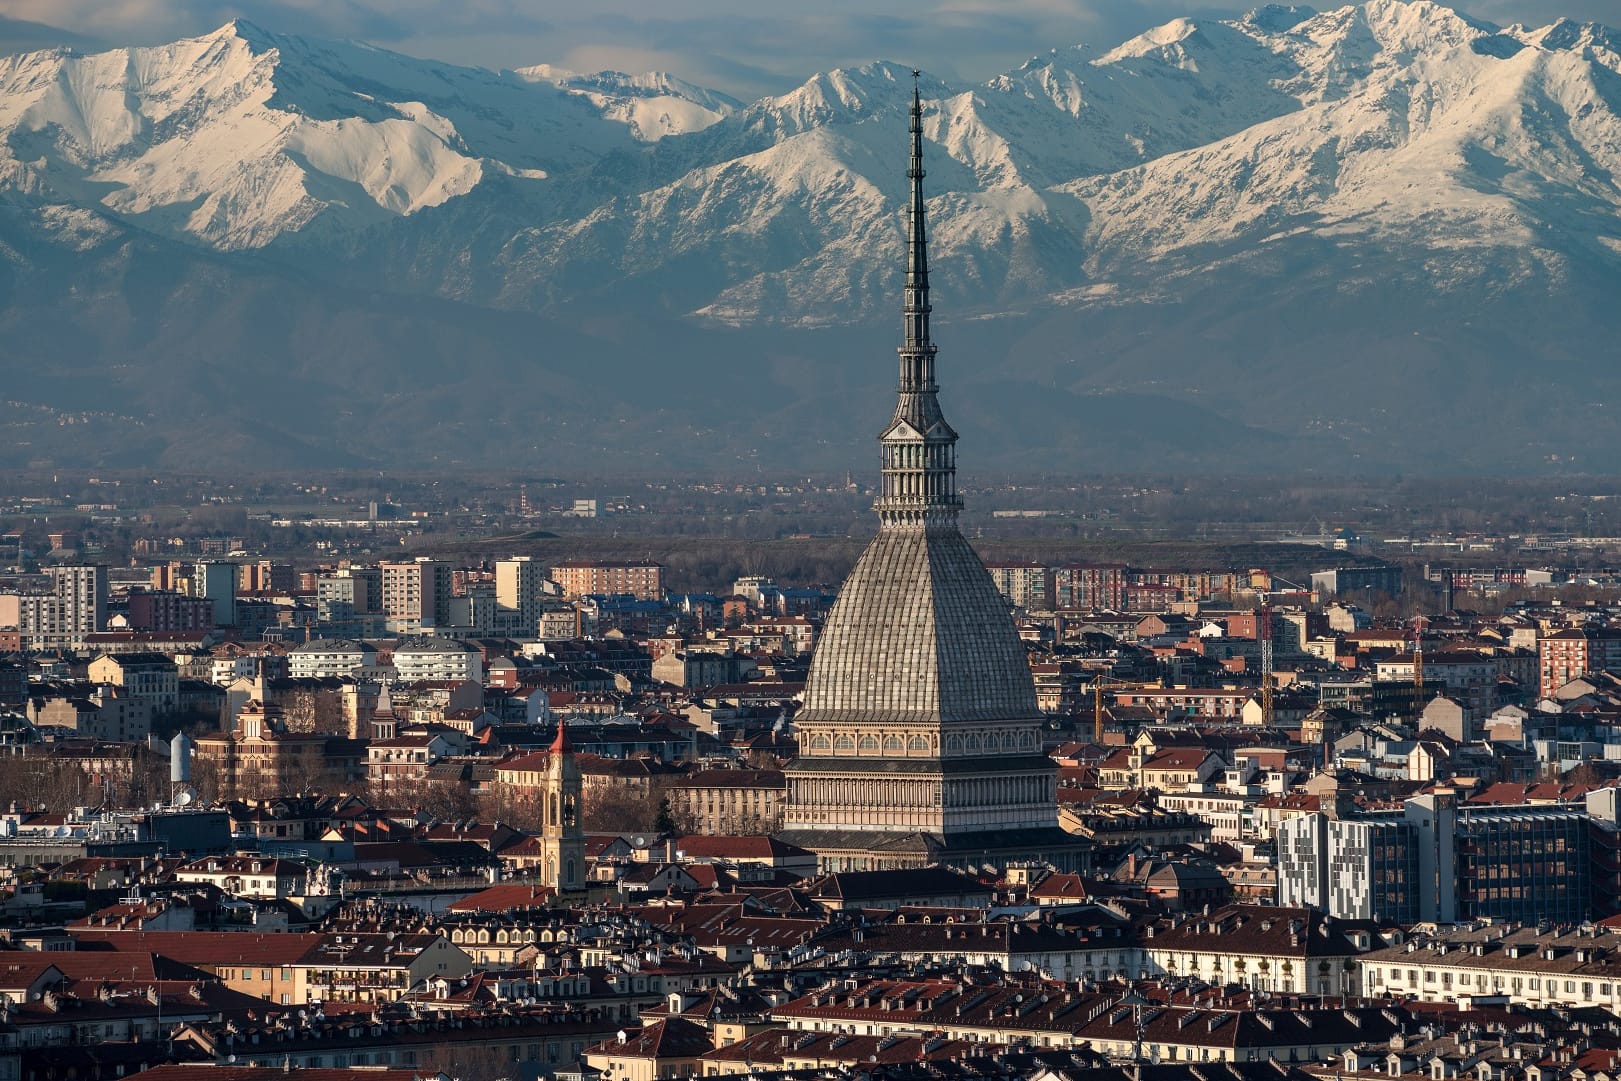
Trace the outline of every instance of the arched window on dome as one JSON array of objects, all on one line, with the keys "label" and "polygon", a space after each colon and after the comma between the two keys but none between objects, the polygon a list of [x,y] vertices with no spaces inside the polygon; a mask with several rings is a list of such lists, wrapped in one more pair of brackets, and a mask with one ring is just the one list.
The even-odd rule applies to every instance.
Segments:
[{"label": "arched window on dome", "polygon": [[810,738],[810,743],[811,749],[825,751],[831,748],[831,742],[829,737],[825,734],[818,734]]},{"label": "arched window on dome", "polygon": [[860,737],[858,750],[862,753],[874,752],[875,754],[879,749],[879,742],[876,736],[868,734]]},{"label": "arched window on dome", "polygon": [[883,741],[883,749],[886,753],[891,752],[900,752],[904,750],[904,743],[900,736],[891,734],[885,737]]},{"label": "arched window on dome", "polygon": [[923,735],[912,735],[908,741],[908,751],[926,752],[928,749],[928,741]]},{"label": "arched window on dome", "polygon": [[834,750],[853,750],[855,745],[852,737],[848,735],[841,735],[835,736],[834,745]]}]

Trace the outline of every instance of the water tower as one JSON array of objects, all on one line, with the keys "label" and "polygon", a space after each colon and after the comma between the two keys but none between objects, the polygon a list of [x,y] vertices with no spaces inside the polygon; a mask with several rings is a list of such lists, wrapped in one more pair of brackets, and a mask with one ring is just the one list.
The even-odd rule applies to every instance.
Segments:
[{"label": "water tower", "polygon": [[192,760],[195,744],[186,732],[180,731],[170,740],[170,766],[171,804],[175,806],[184,806],[195,800],[195,793],[191,785],[192,773]]}]

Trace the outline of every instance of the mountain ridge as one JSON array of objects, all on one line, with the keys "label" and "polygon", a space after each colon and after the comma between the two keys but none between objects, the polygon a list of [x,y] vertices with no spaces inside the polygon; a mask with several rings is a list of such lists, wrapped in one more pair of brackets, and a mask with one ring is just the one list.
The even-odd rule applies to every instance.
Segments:
[{"label": "mountain ridge", "polygon": [[[293,446],[298,461],[377,462],[399,452],[386,423],[357,419],[356,400],[379,400],[474,463],[527,457],[627,461],[622,425],[657,433],[658,456],[749,465],[861,465],[881,408],[898,284],[908,67],[887,60],[814,75],[790,92],[746,103],[664,73],[568,72],[541,65],[501,72],[421,60],[358,43],[309,40],[239,20],[198,39],[90,54],[64,48],[0,58],[0,316],[18,365],[108,373],[93,395],[33,374],[7,425],[29,436],[16,461],[125,457],[139,443],[161,464],[206,456],[206,443],[165,433],[213,407],[243,461]],[[1082,46],[1054,50],[980,84],[923,78],[937,323],[977,352],[960,371],[945,339],[942,378],[1016,413],[977,421],[987,464],[1040,458],[1073,470],[1214,460],[1254,470],[1288,454],[1375,470],[1419,459],[1438,469],[1568,472],[1621,446],[1621,422],[1567,404],[1537,365],[1578,373],[1596,402],[1620,395],[1607,297],[1621,278],[1621,38],[1596,23],[1498,27],[1426,0],[1369,0],[1324,11],[1270,4],[1233,19],[1178,18],[1095,56]],[[501,381],[540,412],[542,436],[519,440],[479,422],[477,392],[455,365]],[[62,440],[40,426],[122,386],[132,407],[117,438]],[[1512,418],[1482,447],[1434,408],[1449,398],[1485,407],[1470,385],[1514,388]],[[298,368],[307,407],[291,422],[255,414],[255,369]],[[1134,448],[1109,407],[1141,424],[1158,410],[1204,441],[1164,437]],[[720,434],[694,417],[705,386],[748,419]],[[870,398],[864,412],[805,421],[829,385]],[[870,363],[823,357],[822,347],[860,335]],[[142,373],[216,394],[151,393]],[[187,342],[184,321],[202,319],[210,339]],[[1093,347],[1065,357],[1066,335]],[[232,319],[198,308],[204,294]]]}]

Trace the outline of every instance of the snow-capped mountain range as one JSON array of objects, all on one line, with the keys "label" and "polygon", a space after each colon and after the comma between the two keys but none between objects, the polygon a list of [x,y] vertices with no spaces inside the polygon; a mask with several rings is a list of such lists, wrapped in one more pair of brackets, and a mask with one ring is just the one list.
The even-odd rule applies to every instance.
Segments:
[{"label": "snow-capped mountain range", "polygon": [[[198,445],[168,434],[176,411],[197,418],[202,446],[358,463],[387,458],[398,420],[452,442],[445,460],[544,459],[563,447],[590,457],[624,445],[619,420],[650,426],[675,462],[715,462],[846,461],[837,432],[797,418],[821,398],[887,382],[889,340],[866,329],[895,307],[910,69],[889,61],[816,75],[790,93],[746,104],[667,74],[571,73],[543,65],[502,73],[420,60],[367,46],[286,36],[238,20],[203,38],[89,55],[59,50],[0,58],[0,317],[18,387],[0,415],[21,437],[19,461],[60,459],[48,427],[95,413],[123,452],[78,438],[85,460],[193,461]],[[990,460],[1016,465],[1036,430],[1049,470],[1153,464],[1263,465],[1284,456],[1335,467],[1602,468],[1621,431],[1602,404],[1617,373],[1611,296],[1621,280],[1621,37],[1599,25],[1493,26],[1427,0],[1368,0],[1326,12],[1269,5],[1232,20],[1177,19],[1106,52],[1061,48],[977,86],[923,77],[937,308],[973,359],[961,369]],[[759,426],[717,433],[687,416],[705,402],[692,386],[745,403]],[[250,393],[269,368],[286,401],[322,400],[291,421]],[[515,444],[498,421],[526,401],[543,436]],[[493,377],[517,393],[492,410],[461,398]],[[1167,433],[1131,449],[1118,442],[1159,422]],[[1540,390],[1503,394],[1516,371]],[[150,392],[151,378],[184,384],[182,394]]]}]

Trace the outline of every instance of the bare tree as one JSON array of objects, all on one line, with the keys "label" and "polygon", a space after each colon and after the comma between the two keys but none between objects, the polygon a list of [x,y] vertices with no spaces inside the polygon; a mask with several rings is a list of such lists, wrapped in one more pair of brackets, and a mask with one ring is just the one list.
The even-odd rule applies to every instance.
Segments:
[{"label": "bare tree", "polygon": [[196,757],[193,762],[191,783],[202,803],[211,804],[234,798],[235,793],[230,784],[228,776],[217,761],[211,758]]},{"label": "bare tree", "polygon": [[340,786],[341,779],[318,747],[306,747],[300,751],[282,771],[286,786],[290,792],[312,791],[321,792],[333,791]]},{"label": "bare tree", "polygon": [[497,782],[478,801],[478,813],[480,818],[490,821],[499,821],[520,830],[538,830],[544,825],[541,803],[537,800],[526,798],[509,784]]},{"label": "bare tree", "polygon": [[676,826],[671,817],[671,806],[667,796],[667,784],[655,777],[645,792],[638,788],[625,786],[595,786],[585,792],[582,799],[582,825],[587,832],[655,831]]},{"label": "bare tree", "polygon": [[447,779],[443,780],[429,780],[422,783],[414,795],[412,805],[439,819],[447,821],[474,818],[479,816],[479,802],[465,783]]},{"label": "bare tree", "polygon": [[91,783],[77,763],[58,759],[42,751],[33,750],[23,754],[0,757],[0,791],[6,794],[6,803],[16,802],[20,807],[51,813],[64,813],[74,806],[100,802],[100,787]]}]

